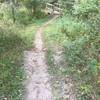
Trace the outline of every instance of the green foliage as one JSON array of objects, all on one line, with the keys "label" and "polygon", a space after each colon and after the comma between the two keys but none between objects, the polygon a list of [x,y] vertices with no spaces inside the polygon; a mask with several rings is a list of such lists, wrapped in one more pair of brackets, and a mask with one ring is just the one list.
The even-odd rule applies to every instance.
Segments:
[{"label": "green foliage", "polygon": [[[14,9],[14,14],[13,16],[12,8],[10,4],[3,3],[2,5],[1,3],[0,10],[0,20],[8,21],[12,22],[14,20],[18,23],[23,24],[28,24],[30,20],[30,17],[29,17],[27,9],[24,8],[26,7],[17,8],[16,6]],[[14,16],[14,19],[13,18]]]},{"label": "green foliage", "polygon": [[85,23],[82,21],[78,21],[77,19],[70,17],[72,16],[66,16],[68,17],[64,16],[61,20],[61,22],[60,29],[62,33],[66,34],[66,36],[67,36],[71,39],[73,39],[77,37],[82,36],[87,33],[88,33],[89,29],[89,26]]},{"label": "green foliage", "polygon": [[33,16],[37,17],[44,16],[40,14],[42,14],[41,9],[46,6],[45,5],[46,0],[25,0],[24,3],[26,7],[30,10]]},{"label": "green foliage", "polygon": [[11,7],[7,4],[3,4],[5,3],[1,4],[0,5],[0,19],[6,20],[6,21],[10,19],[11,19],[12,14],[11,11]]},{"label": "green foliage", "polygon": [[24,7],[22,7],[18,9],[17,8],[16,15],[16,19],[18,23],[26,25],[30,23],[31,20],[32,22],[32,15],[31,17],[27,9],[23,6]]},{"label": "green foliage", "polygon": [[11,24],[6,25],[2,23],[2,27],[0,24],[0,100],[3,100],[4,96],[5,97],[11,100],[17,99],[15,100],[22,100],[23,93],[23,89],[22,82],[24,78],[23,75],[24,75],[23,72],[20,61],[21,60],[22,50],[23,49],[22,46],[24,45],[24,41],[17,35],[15,31],[19,32],[18,31],[16,28],[12,29],[9,25]]},{"label": "green foliage", "polygon": [[31,48],[31,46],[33,45],[34,33],[35,29],[36,31],[36,26],[30,25],[26,27],[24,27],[18,24],[19,25],[15,25],[11,23],[5,22],[7,23],[0,22],[0,100],[3,100],[4,96],[5,97],[11,100],[23,100],[24,90],[23,83],[22,85],[24,78],[25,80],[25,75],[22,66],[23,66],[22,63],[23,51],[26,49]]},{"label": "green foliage", "polygon": [[[66,33],[68,38],[68,41],[64,43],[65,52],[66,60],[68,64],[68,66],[73,68],[75,69],[71,72],[71,76],[73,73],[73,75],[77,81],[77,83],[86,84],[84,85],[88,84],[90,87],[94,87],[90,89],[87,86],[83,87],[80,85],[82,91],[84,92],[82,96],[82,92],[80,93],[81,97],[82,100],[88,100],[92,99],[92,96],[91,96],[95,91],[96,97],[95,98],[99,98],[98,95],[99,91],[95,90],[99,88],[97,84],[98,84],[99,77],[98,76],[100,75],[99,73],[100,71],[97,66],[100,61],[100,45],[99,47],[100,39],[100,26],[99,19],[100,21],[99,15],[100,17],[99,6],[100,8],[99,1],[97,0],[80,0],[80,2],[75,4],[74,5],[72,11],[70,19],[68,15],[67,15],[63,22],[64,24],[60,25],[63,26],[60,28],[62,33]],[[90,91],[91,93],[89,94],[88,92]],[[80,90],[79,88],[78,93]],[[65,20],[66,18],[66,22]],[[78,77],[79,75],[79,79]],[[96,99],[98,100],[100,99]],[[66,23],[68,24],[65,24]],[[63,30],[65,31],[62,31]]]},{"label": "green foliage", "polygon": [[97,67],[97,63],[96,59],[92,59],[92,61],[90,63],[90,70],[92,74],[92,75],[96,76],[98,73],[97,69],[98,71]]},{"label": "green foliage", "polygon": [[82,100],[89,100],[93,98],[91,98],[92,92],[91,93],[92,90],[93,89],[91,85],[83,84],[79,87],[79,88]]},{"label": "green foliage", "polygon": [[[99,89],[100,81],[100,70],[99,66],[100,60],[100,9],[100,0],[79,0],[79,2],[75,2],[73,5],[73,7],[70,7],[70,11],[67,7],[63,9],[69,10],[69,12],[65,13],[64,16],[61,17],[59,22],[53,23],[52,27],[49,27],[46,32],[46,38],[50,47],[50,44],[52,49],[52,45],[57,46],[56,44],[57,44],[64,47],[64,52],[67,65],[62,74],[64,73],[64,75],[69,74],[74,77],[76,83],[77,93],[78,97],[79,95],[79,100],[92,100],[94,95],[94,99],[99,100],[100,98],[100,87]],[[63,0],[63,5],[64,3],[66,7],[66,1],[68,0]],[[56,27],[54,26],[58,26],[58,30]]]},{"label": "green foliage", "polygon": [[45,18],[46,16],[46,14],[45,13],[41,11],[37,11],[37,13],[35,13],[35,17],[38,19]]},{"label": "green foliage", "polygon": [[47,2],[46,0],[40,1],[42,0],[21,0],[23,1],[14,2],[10,1],[8,2],[0,3],[0,20],[8,21],[16,23],[18,23],[26,25],[30,23],[31,21],[32,23],[32,19],[35,18],[39,19],[41,18],[45,18],[46,16],[46,15],[43,11],[42,9],[45,7],[45,2]]},{"label": "green foliage", "polygon": [[94,13],[99,11],[99,10],[98,6],[100,2],[98,1],[100,0],[80,0],[80,3],[76,3],[73,8],[74,8],[74,12],[73,13],[78,15],[81,16],[88,16],[89,14],[94,12]]}]

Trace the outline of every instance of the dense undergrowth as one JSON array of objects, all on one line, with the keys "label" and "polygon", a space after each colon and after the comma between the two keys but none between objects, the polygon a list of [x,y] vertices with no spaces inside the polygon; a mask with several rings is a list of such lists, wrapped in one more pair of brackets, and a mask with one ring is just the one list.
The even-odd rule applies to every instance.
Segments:
[{"label": "dense undergrowth", "polygon": [[56,68],[58,67],[54,68],[53,52],[54,52],[52,48],[55,48],[56,45],[62,46],[64,49],[64,53],[67,65],[61,73],[65,75],[66,76],[67,74],[72,76],[74,78],[74,82],[76,87],[77,99],[82,100],[99,100],[100,98],[100,87],[99,89],[100,83],[100,27],[100,9],[99,11],[100,6],[100,2],[96,0],[92,0],[88,1],[89,0],[85,1],[81,1],[80,3],[76,4],[73,5],[73,9],[60,18],[49,27],[46,30],[46,36],[45,36],[47,43],[48,48],[47,56],[49,65],[54,69],[54,74],[56,71],[56,73],[61,69]]},{"label": "dense undergrowth", "polygon": [[26,27],[28,28],[22,27],[24,26],[15,25],[10,23],[6,23],[6,24],[2,22],[1,24],[0,22],[0,100],[3,100],[3,98],[7,98],[11,100],[22,100],[23,92],[24,94],[24,89],[22,85],[24,83],[22,83],[24,78],[25,78],[22,66],[23,66],[22,63],[23,51],[28,48],[31,47],[33,42],[35,29],[37,27],[31,26],[32,27],[28,26]]}]

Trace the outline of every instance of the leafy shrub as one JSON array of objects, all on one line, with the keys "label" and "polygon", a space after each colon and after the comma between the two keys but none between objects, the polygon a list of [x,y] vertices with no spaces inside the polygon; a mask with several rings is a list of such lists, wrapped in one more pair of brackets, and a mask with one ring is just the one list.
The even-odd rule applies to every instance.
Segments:
[{"label": "leafy shrub", "polygon": [[[11,21],[15,20],[16,23],[24,24],[25,25],[29,24],[32,19],[32,16],[30,16],[29,11],[23,6],[19,7],[21,6],[16,7],[15,5],[13,9],[14,10],[14,14],[13,14],[11,5],[10,4],[2,3],[0,6],[0,18],[1,20],[13,22]],[[15,19],[13,19],[13,18],[14,18]]]},{"label": "leafy shrub", "polygon": [[98,65],[100,62],[100,41],[100,5],[100,1],[98,0],[80,0],[80,2],[79,3],[75,3],[73,7],[72,12],[69,18],[69,15],[63,17],[62,23],[60,29],[61,32],[66,34],[66,35],[68,38],[67,42],[64,43],[65,53],[66,61],[68,64],[67,70],[69,68],[73,70],[70,70],[71,75],[73,75],[77,83],[78,92],[80,96],[81,100],[91,100],[94,98],[97,100],[99,100],[100,98],[99,94],[100,92],[98,81],[100,80],[99,75],[100,77],[100,70],[98,66]]},{"label": "leafy shrub", "polygon": [[22,82],[24,77],[23,76],[23,71],[21,66],[22,66],[21,62],[22,52],[24,46],[24,42],[23,39],[18,36],[18,32],[19,32],[17,28],[14,28],[12,24],[9,24],[5,23],[7,24],[2,23],[2,25],[0,22],[0,100],[4,100],[2,99],[7,98],[11,100],[22,100],[23,94],[23,89]]},{"label": "leafy shrub", "polygon": [[[92,41],[90,37],[88,36],[83,36],[79,38],[77,38],[73,41],[70,41],[66,43],[64,47],[65,47],[65,50],[66,60],[68,64],[68,66],[73,68],[75,69],[70,72],[70,73],[74,75],[76,79],[79,77],[81,77],[76,81],[80,83],[81,81],[93,87],[93,91],[97,91],[96,88],[98,88],[98,84],[97,86],[99,78],[99,76],[98,78],[99,74],[100,71],[97,66],[100,61],[100,57],[99,52],[100,52],[98,46],[99,46],[99,42],[100,42],[96,37],[96,39]],[[91,97],[91,95],[86,94],[86,95]],[[88,100],[87,98],[86,100]]]},{"label": "leafy shrub", "polygon": [[24,24],[25,25],[29,24],[32,19],[32,16],[30,16],[28,10],[24,7],[22,7],[18,9],[16,14],[16,18],[17,22],[21,23],[19,24]]},{"label": "leafy shrub", "polygon": [[89,26],[85,23],[82,21],[76,21],[78,20],[69,16],[65,16],[67,17],[63,17],[61,21],[62,24],[59,26],[61,27],[59,27],[62,33],[67,34],[65,35],[71,39],[74,39],[75,38],[83,35],[87,33],[88,33],[89,29]]},{"label": "leafy shrub", "polygon": [[80,3],[76,3],[73,7],[74,9],[73,13],[80,16],[81,18],[81,16],[86,17],[88,17],[89,14],[94,13],[99,11],[98,4],[99,6],[99,0],[80,0]]},{"label": "leafy shrub", "polygon": [[0,19],[6,20],[6,21],[11,19],[12,17],[12,13],[10,5],[3,3],[1,4],[0,5]]},{"label": "leafy shrub", "polygon": [[39,10],[35,13],[34,17],[38,18],[38,19],[46,17],[46,14],[43,12]]}]

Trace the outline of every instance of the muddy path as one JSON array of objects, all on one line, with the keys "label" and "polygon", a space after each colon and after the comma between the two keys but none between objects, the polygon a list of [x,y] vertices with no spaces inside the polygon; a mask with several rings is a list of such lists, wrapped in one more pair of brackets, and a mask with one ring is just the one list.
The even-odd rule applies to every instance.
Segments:
[{"label": "muddy path", "polygon": [[35,39],[35,48],[31,49],[33,50],[25,51],[24,54],[24,63],[25,71],[27,76],[27,80],[25,81],[25,85],[26,91],[24,100],[52,100],[53,96],[52,94],[52,90],[50,84],[50,75],[48,73],[48,68],[46,62],[45,56],[45,52],[43,40],[43,35],[42,37],[43,31],[45,28],[47,26],[54,20],[58,17],[56,15],[53,19],[45,23],[39,28],[38,28]]}]

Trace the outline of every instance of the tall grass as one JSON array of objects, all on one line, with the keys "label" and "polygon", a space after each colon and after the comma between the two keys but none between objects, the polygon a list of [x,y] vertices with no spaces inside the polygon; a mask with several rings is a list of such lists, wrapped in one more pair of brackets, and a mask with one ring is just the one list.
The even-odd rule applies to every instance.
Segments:
[{"label": "tall grass", "polygon": [[32,47],[36,28],[36,26],[32,25],[25,27],[27,28],[20,26],[9,23],[6,23],[6,24],[2,22],[1,24],[0,22],[0,100],[3,100],[3,98],[8,98],[10,100],[23,100],[24,89],[23,86],[23,81],[25,77],[24,74],[22,62],[23,62],[23,51],[27,49]]}]

